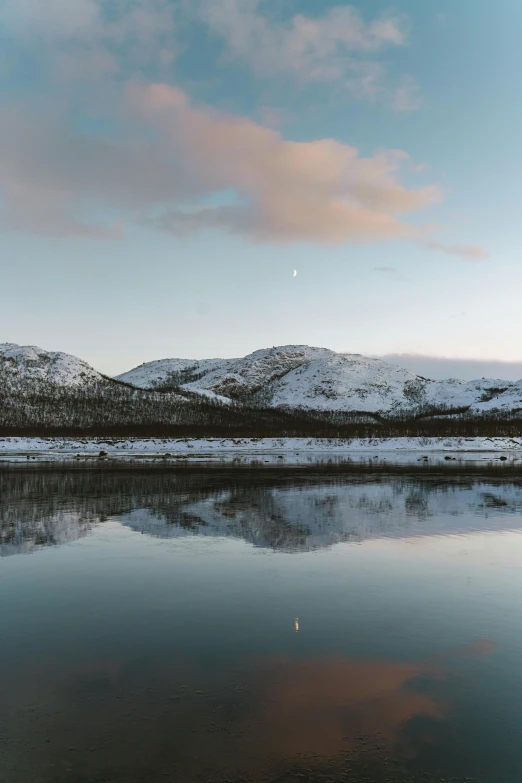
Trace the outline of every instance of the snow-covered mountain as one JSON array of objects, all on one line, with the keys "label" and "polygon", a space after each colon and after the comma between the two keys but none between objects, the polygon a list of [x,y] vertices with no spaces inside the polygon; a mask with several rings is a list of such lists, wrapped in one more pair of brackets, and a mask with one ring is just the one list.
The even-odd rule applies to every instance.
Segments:
[{"label": "snow-covered mountain", "polygon": [[140,426],[158,426],[186,424],[196,417],[195,411],[197,405],[188,406],[186,397],[173,392],[169,393],[137,390],[101,374],[86,362],[74,356],[60,352],[49,352],[34,346],[21,346],[10,343],[0,345],[0,427],[13,431],[64,429],[82,430]]},{"label": "snow-covered mountain", "polygon": [[416,408],[423,405],[452,408],[470,407],[477,410],[490,410],[500,406],[506,411],[522,405],[522,382],[517,384],[497,379],[483,379],[467,382],[456,380],[432,381],[378,359],[365,357],[358,354],[340,354],[328,349],[294,345],[260,350],[240,359],[219,359],[197,360],[168,359],[147,363],[121,375],[117,378],[142,388],[178,386],[192,392],[248,402],[262,402],[274,407],[286,406],[320,410],[387,412]]},{"label": "snow-covered mountain", "polygon": [[[508,413],[522,408],[522,381],[515,383],[498,379],[482,379],[466,382],[453,379],[442,381],[430,380],[376,358],[370,358],[355,354],[340,354],[328,349],[299,345],[292,345],[259,350],[243,358],[194,360],[178,359],[165,359],[144,364],[115,378],[145,390],[179,389],[226,402],[234,400],[248,404],[261,404],[268,407],[298,408],[322,411],[352,411],[372,413],[388,413],[417,410],[422,406],[439,409],[467,409],[477,413],[498,410]],[[83,360],[65,353],[46,351],[34,346],[24,346],[9,343],[0,345],[0,381],[7,390],[29,390],[38,382],[71,389],[102,382],[111,385],[108,379]]]},{"label": "snow-covered mountain", "polygon": [[60,352],[48,352],[36,346],[22,346],[11,343],[0,344],[0,371],[5,378],[14,381],[47,381],[62,386],[73,386],[92,381],[100,381],[103,376],[83,360],[71,355]]},{"label": "snow-covered mountain", "polygon": [[508,384],[504,382],[498,381],[502,386],[497,393],[484,400],[473,405],[472,408],[475,412],[484,412],[496,410],[507,413],[518,409],[522,409],[522,380],[515,383]]}]

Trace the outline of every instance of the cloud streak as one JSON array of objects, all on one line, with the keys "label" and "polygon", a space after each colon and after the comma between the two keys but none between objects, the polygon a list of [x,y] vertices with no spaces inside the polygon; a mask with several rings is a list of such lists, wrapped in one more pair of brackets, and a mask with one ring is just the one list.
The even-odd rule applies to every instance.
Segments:
[{"label": "cloud streak", "polygon": [[433,250],[437,250],[446,254],[460,257],[461,259],[474,261],[483,260],[489,257],[488,251],[478,245],[447,244],[433,239],[426,239],[422,244],[427,248]]},{"label": "cloud streak", "polygon": [[456,378],[467,381],[483,378],[496,378],[511,381],[519,381],[522,377],[522,361],[502,361],[491,359],[481,359],[459,358],[443,356],[434,356],[416,353],[393,353],[379,357],[386,361],[409,370],[420,375],[437,380],[443,380],[449,378]]},{"label": "cloud streak", "polygon": [[407,280],[395,267],[391,266],[377,266],[373,268],[374,272],[381,276],[390,280],[401,281]]}]

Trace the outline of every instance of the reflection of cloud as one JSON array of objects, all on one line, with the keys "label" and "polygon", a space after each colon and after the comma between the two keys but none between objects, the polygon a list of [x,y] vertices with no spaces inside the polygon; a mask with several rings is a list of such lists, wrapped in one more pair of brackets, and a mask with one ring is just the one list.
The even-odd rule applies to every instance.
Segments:
[{"label": "reflection of cloud", "polygon": [[[7,746],[14,754],[23,754],[19,736],[29,735],[37,748],[39,763],[53,765],[66,757],[73,773],[98,779],[101,764],[120,770],[119,779],[153,778],[174,768],[182,781],[214,779],[219,769],[223,780],[238,775],[257,782],[302,754],[307,758],[306,765],[353,763],[341,752],[352,751],[355,765],[360,754],[385,768],[379,749],[398,759],[415,757],[427,743],[436,742],[439,727],[452,711],[451,702],[435,692],[435,684],[450,672],[446,662],[453,658],[489,655],[494,645],[488,640],[478,640],[420,660],[325,658],[302,659],[273,656],[225,660],[213,667],[175,654],[148,658],[128,649],[116,649],[113,655],[102,657],[92,648],[75,658],[64,653],[36,663],[28,657],[25,665],[3,684],[2,701]],[[94,747],[104,750],[102,754],[84,753]],[[35,704],[36,712],[26,710],[25,704]],[[70,755],[71,745],[79,752]]]},{"label": "reflection of cloud", "polygon": [[492,640],[486,639],[481,639],[470,643],[457,646],[430,658],[431,661],[448,662],[453,658],[488,657],[493,653],[497,646]]},{"label": "reflection of cloud", "polygon": [[336,756],[343,750],[357,745],[357,736],[377,736],[392,748],[400,742],[402,732],[407,723],[418,717],[441,721],[447,712],[447,707],[442,700],[422,692],[411,683],[419,677],[440,678],[444,674],[430,663],[386,660],[369,661],[338,658],[327,660],[293,661],[288,660],[275,662],[265,675],[266,694],[263,703],[261,721],[265,727],[267,748],[271,753],[286,757],[303,752],[329,757]]},{"label": "reflection of cloud", "polygon": [[[266,752],[284,758],[301,753],[333,758],[344,750],[358,746],[360,737],[377,737],[390,748],[400,749],[402,754],[413,756],[418,751],[412,734],[405,731],[409,723],[419,718],[441,722],[452,708],[441,697],[425,692],[416,680],[443,680],[449,671],[445,664],[455,656],[467,658],[490,655],[495,648],[493,641],[483,639],[451,649],[419,661],[383,660],[364,660],[343,658],[317,659],[301,661],[287,658],[263,662],[260,673],[264,694],[259,720],[264,729]],[[425,729],[430,734],[428,723],[418,741],[423,742]]]}]

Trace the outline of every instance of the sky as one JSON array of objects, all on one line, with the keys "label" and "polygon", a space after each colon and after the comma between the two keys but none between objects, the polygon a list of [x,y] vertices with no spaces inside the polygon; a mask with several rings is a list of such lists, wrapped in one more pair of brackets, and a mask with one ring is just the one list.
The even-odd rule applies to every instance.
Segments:
[{"label": "sky", "polygon": [[522,49],[519,44],[522,4],[507,0],[452,0],[343,3],[311,0],[0,0],[0,342],[31,344],[80,356],[105,373],[117,374],[143,362],[166,357],[204,358],[240,356],[271,345],[308,344],[344,352],[386,356],[426,375],[470,378],[486,375],[517,379],[522,375],[521,241],[522,165]]}]

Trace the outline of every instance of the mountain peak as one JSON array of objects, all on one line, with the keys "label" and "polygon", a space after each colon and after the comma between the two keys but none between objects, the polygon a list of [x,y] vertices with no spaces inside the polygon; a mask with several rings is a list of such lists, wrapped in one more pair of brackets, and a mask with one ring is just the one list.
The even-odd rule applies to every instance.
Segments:
[{"label": "mountain peak", "polygon": [[194,393],[277,407],[299,407],[308,409],[388,413],[415,408],[424,405],[439,408],[459,409],[474,406],[478,412],[485,403],[490,409],[497,395],[506,393],[515,385],[493,379],[469,382],[452,379],[445,381],[433,381],[377,358],[369,358],[360,354],[338,353],[330,349],[304,345],[282,345],[255,351],[243,358],[194,360],[169,359],[146,363],[117,378],[143,388],[163,388],[177,386]]},{"label": "mountain peak", "polygon": [[61,385],[78,385],[85,382],[101,380],[103,376],[86,362],[72,355],[61,352],[49,352],[32,344],[24,346],[13,343],[2,343],[0,347],[0,369],[11,377],[17,377],[29,380],[45,380]]},{"label": "mountain peak", "polygon": [[[423,407],[439,410],[468,410],[478,413],[497,409],[504,412],[522,409],[522,384],[496,379],[432,381],[377,358],[366,357],[360,354],[338,353],[327,348],[302,345],[282,345],[257,350],[242,358],[193,360],[187,359],[163,359],[145,363],[115,378],[143,389],[177,389],[228,402],[232,400],[250,405],[329,411],[347,411],[388,414],[401,411],[413,411]],[[83,360],[64,352],[50,352],[33,345],[25,346],[4,342],[0,347],[0,371],[9,388],[38,381],[50,382],[59,386],[72,387],[103,380],[104,376]]]}]

